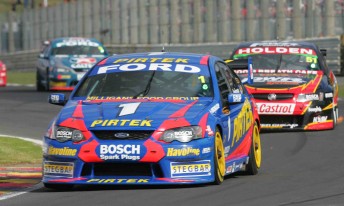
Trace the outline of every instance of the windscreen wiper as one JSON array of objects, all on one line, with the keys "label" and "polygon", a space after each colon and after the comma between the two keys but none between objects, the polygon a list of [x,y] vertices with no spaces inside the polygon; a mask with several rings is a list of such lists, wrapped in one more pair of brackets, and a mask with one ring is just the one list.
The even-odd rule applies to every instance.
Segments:
[{"label": "windscreen wiper", "polygon": [[136,99],[138,96],[143,95],[141,96],[146,96],[149,92],[151,87],[151,83],[155,74],[156,70],[155,72],[154,70],[147,84],[145,89],[137,94],[133,96],[133,99]]}]

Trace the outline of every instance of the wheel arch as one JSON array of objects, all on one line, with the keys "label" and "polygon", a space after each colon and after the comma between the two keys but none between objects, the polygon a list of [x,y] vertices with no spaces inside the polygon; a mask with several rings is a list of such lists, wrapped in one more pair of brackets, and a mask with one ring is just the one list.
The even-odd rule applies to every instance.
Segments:
[{"label": "wheel arch", "polygon": [[[218,129],[221,135],[222,139],[223,140],[224,140],[223,129],[221,126],[222,125],[216,124],[214,128],[215,130]],[[214,134],[214,136],[215,136],[215,135]]]},{"label": "wheel arch", "polygon": [[259,131],[261,128],[261,126],[260,121],[257,117],[254,121],[257,123]]}]

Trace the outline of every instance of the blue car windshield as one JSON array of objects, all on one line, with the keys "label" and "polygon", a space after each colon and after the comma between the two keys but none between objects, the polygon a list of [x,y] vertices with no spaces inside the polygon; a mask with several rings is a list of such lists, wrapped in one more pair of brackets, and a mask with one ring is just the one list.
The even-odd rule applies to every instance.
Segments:
[{"label": "blue car windshield", "polygon": [[117,72],[100,74],[92,76],[88,76],[82,83],[73,97],[87,97],[85,98],[102,96],[111,97],[128,97],[136,99],[136,98],[149,97],[213,97],[213,89],[211,80],[209,76],[204,76],[198,73],[194,73],[159,71],[128,71],[124,72]]}]

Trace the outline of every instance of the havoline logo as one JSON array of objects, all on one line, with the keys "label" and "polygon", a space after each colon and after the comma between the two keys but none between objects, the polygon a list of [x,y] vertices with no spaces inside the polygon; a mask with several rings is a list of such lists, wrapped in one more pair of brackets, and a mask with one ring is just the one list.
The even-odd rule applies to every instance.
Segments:
[{"label": "havoline logo", "polygon": [[197,156],[200,155],[200,149],[198,148],[187,147],[187,148],[178,149],[172,148],[168,148],[167,151],[167,156],[177,157],[178,156],[188,156],[193,155]]}]

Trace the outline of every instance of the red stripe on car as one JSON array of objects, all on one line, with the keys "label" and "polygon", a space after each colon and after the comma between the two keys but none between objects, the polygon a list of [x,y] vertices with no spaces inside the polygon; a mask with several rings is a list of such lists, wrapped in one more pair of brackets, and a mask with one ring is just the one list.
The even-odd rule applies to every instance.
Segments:
[{"label": "red stripe on car", "polygon": [[200,64],[203,65],[208,65],[208,63],[209,55],[205,55],[207,56],[203,56],[200,61]]}]

